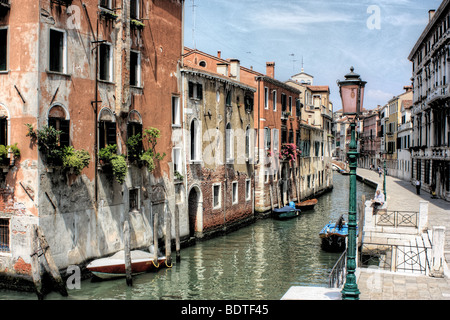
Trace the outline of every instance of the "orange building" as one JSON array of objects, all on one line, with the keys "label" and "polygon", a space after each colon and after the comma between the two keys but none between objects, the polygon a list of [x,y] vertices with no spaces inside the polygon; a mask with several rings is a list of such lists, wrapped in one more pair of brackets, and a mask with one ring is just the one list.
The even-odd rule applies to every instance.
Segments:
[{"label": "orange building", "polygon": [[[153,219],[155,212],[159,212],[161,230],[177,209],[184,210],[183,184],[175,186],[172,153],[173,118],[169,111],[178,103],[181,92],[179,66],[182,54],[183,0],[86,0],[82,3],[68,0],[49,0],[33,1],[1,0],[0,16],[0,120],[2,128],[0,144],[10,151],[5,162],[1,179],[0,232],[0,274],[18,274],[29,270],[30,256],[28,233],[33,223],[41,227],[51,248],[57,266],[62,269],[74,264],[82,264],[94,258],[110,254],[123,248],[123,222],[129,221],[133,235],[132,248],[148,246],[153,238]],[[59,141],[48,148],[42,147],[45,138],[53,139],[51,134],[56,128]],[[157,128],[160,132],[156,146],[141,135],[157,132],[150,128]],[[181,236],[188,236],[187,219],[181,218]],[[151,154],[152,148],[165,157],[155,157]]]}]

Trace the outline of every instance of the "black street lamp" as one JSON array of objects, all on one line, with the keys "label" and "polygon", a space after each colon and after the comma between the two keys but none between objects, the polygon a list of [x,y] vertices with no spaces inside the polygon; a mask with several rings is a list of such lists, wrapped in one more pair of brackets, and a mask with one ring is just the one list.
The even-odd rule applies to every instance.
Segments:
[{"label": "black street lamp", "polygon": [[337,81],[340,90],[340,94],[342,101],[343,115],[347,115],[351,120],[351,141],[349,147],[348,160],[350,171],[349,209],[348,216],[348,229],[347,254],[347,270],[346,281],[343,290],[341,291],[343,300],[358,300],[360,292],[358,289],[355,273],[356,269],[356,233],[357,223],[356,215],[357,201],[356,178],[356,173],[358,153],[355,135],[356,119],[360,113],[363,104],[364,90],[366,82],[361,80],[360,76],[354,72],[354,68],[352,66],[349,74],[345,75],[345,80],[341,81]]}]

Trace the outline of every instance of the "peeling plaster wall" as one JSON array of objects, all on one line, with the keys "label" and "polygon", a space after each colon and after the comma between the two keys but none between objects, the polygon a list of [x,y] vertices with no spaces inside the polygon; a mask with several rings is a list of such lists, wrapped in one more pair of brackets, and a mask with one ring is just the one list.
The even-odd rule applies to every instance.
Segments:
[{"label": "peeling plaster wall", "polygon": [[[160,216],[158,233],[161,238],[165,235],[165,211],[169,212],[172,226],[171,237],[175,237],[174,213],[177,205],[180,215],[181,238],[189,235],[189,229],[185,206],[185,184],[175,186],[173,181],[171,112],[170,114],[172,94],[180,94],[178,65],[182,50],[182,1],[144,1],[143,15],[145,26],[139,36],[138,47],[142,56],[142,87],[129,89],[129,52],[131,45],[128,10],[118,10],[119,17],[116,22],[102,20],[99,24],[98,39],[104,39],[114,45],[114,83],[98,82],[99,112],[102,107],[112,108],[116,117],[118,150],[125,154],[127,113],[133,109],[141,114],[143,128],[156,127],[162,132],[156,150],[167,155],[150,174],[147,169],[129,165],[125,184],[119,185],[109,173],[98,171],[98,204],[95,203],[95,129],[97,121],[94,110],[96,74],[94,42],[96,35],[98,0],[85,0],[86,11],[80,6],[80,28],[69,28],[67,9],[47,0],[25,1],[20,10],[13,4],[6,18],[0,18],[0,26],[9,25],[10,53],[8,74],[0,74],[0,104],[8,109],[11,115],[11,144],[17,142],[22,154],[20,160],[7,174],[0,190],[7,190],[4,197],[7,209],[0,209],[0,216],[11,218],[11,252],[0,256],[0,273],[30,273],[30,256],[28,230],[29,224],[38,224],[42,227],[57,265],[61,269],[112,253],[123,248],[122,228],[125,220],[129,219],[132,233],[132,247],[137,248],[151,245],[153,237],[153,216],[157,210]],[[33,124],[34,128],[47,125],[49,109],[56,104],[63,106],[70,119],[70,143],[76,149],[86,149],[91,156],[90,165],[78,176],[66,173],[57,168],[49,171],[36,146],[30,142],[25,124]],[[63,74],[49,72],[49,28],[65,30],[67,39],[67,71]],[[139,188],[140,210],[129,213],[129,189]],[[22,100],[14,86],[15,84],[26,102]]]}]

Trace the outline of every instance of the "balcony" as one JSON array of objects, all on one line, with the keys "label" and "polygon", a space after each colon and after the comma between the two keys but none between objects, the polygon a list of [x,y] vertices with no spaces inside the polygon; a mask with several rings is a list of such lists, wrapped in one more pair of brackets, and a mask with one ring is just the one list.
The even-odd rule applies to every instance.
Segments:
[{"label": "balcony", "polygon": [[427,98],[427,104],[431,105],[437,103],[438,103],[442,100],[444,100],[448,98],[449,96],[448,92],[449,94],[448,86],[439,86],[433,91],[431,91]]}]

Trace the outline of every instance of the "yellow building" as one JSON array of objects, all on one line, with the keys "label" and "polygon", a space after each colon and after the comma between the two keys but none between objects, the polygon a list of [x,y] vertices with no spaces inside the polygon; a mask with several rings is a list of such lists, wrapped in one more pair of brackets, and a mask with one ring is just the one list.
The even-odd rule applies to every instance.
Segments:
[{"label": "yellow building", "polygon": [[388,174],[395,175],[398,168],[397,153],[398,145],[397,141],[398,129],[399,124],[401,124],[401,111],[402,103],[408,100],[412,100],[413,94],[412,87],[408,86],[404,86],[405,92],[399,95],[394,97],[388,102],[387,109],[388,114],[386,115],[385,130],[385,136],[386,166],[388,170]]}]

